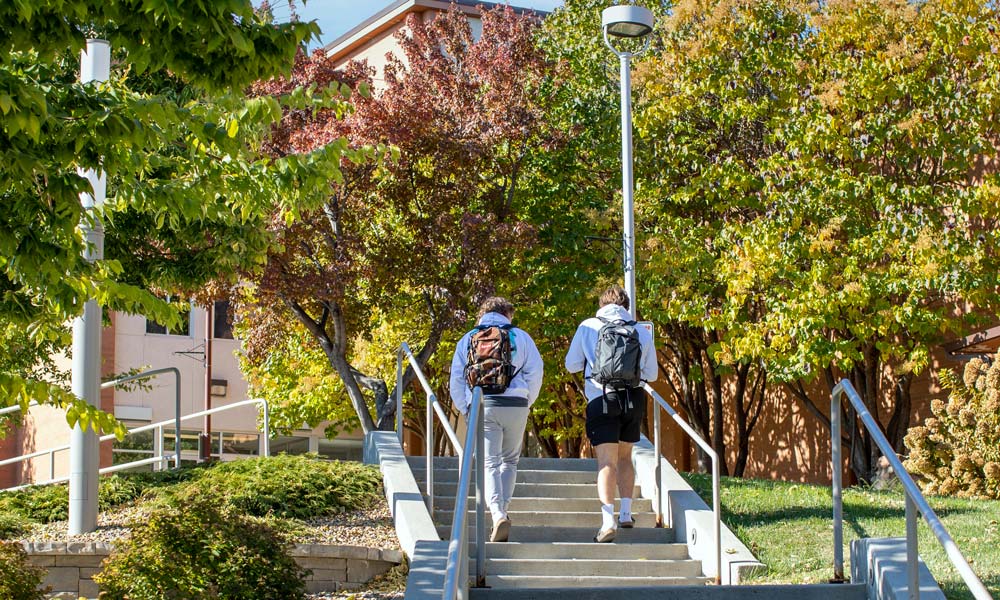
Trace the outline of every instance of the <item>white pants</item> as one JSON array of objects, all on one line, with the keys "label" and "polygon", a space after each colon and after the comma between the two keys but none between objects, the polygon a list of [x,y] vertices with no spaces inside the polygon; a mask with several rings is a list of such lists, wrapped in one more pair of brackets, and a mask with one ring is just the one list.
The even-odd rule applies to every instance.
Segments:
[{"label": "white pants", "polygon": [[515,488],[517,466],[521,451],[524,434],[529,411],[529,407],[484,407],[485,465],[485,497],[494,522],[506,515]]}]

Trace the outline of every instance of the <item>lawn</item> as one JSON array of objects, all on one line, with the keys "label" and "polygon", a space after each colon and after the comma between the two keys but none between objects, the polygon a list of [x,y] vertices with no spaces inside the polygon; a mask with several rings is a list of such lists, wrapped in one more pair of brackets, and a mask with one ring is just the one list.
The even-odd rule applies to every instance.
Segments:
[{"label": "lawn", "polygon": [[[766,572],[753,576],[753,583],[807,583],[824,582],[832,576],[832,503],[830,487],[750,479],[723,478],[721,500],[724,521],[768,568]],[[986,586],[995,597],[1000,597],[1000,501],[930,497],[930,504]],[[905,535],[904,496],[900,490],[880,491],[856,487],[844,490],[845,574],[850,575],[849,546],[851,540],[864,537],[901,537]],[[939,583],[947,598],[973,598],[925,523],[918,525],[920,554]],[[684,474],[685,479],[704,497],[711,498],[711,479],[706,475]]]}]

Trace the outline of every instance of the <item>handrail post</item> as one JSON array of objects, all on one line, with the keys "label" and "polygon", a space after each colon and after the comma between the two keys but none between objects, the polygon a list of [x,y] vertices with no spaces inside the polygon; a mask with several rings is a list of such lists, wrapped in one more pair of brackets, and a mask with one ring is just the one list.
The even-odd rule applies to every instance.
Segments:
[{"label": "handrail post", "polygon": [[49,453],[50,462],[49,460],[49,481],[55,479],[55,452],[53,451]]},{"label": "handrail post", "polygon": [[831,427],[832,486],[833,520],[833,559],[834,573],[830,583],[844,583],[843,532],[842,481],[841,432],[840,405],[840,397],[843,392],[842,384],[838,384],[834,389],[831,395],[830,419]]},{"label": "handrail post", "polygon": [[473,424],[479,422],[482,402],[482,389],[477,387],[473,389],[472,401],[468,413],[465,443],[459,459],[459,477],[452,520],[445,574],[444,600],[454,600],[459,597],[464,597],[469,584],[468,573],[469,562],[467,517],[469,489],[472,472],[476,443],[477,427]]},{"label": "handrail post", "polygon": [[664,528],[664,521],[662,509],[662,489],[661,446],[661,423],[660,408],[655,401],[652,404],[654,423],[654,455],[656,460],[655,467],[655,496],[654,512],[656,521],[655,526],[658,528]]},{"label": "handrail post", "polygon": [[437,401],[435,395],[431,394],[427,399],[426,414],[425,451],[426,487],[428,512],[433,520],[434,515],[434,479],[433,468],[434,446],[434,417],[433,404]]},{"label": "handrail post", "polygon": [[712,468],[713,486],[713,511],[715,518],[714,528],[716,563],[716,585],[721,585],[722,578],[721,547],[721,511],[720,492],[721,480],[720,473],[719,456],[713,452],[713,464]]},{"label": "handrail post", "polygon": [[269,426],[269,403],[265,400],[261,400],[263,407],[263,430],[262,434],[263,456],[266,457],[270,457]]},{"label": "handrail post", "polygon": [[919,600],[920,594],[918,560],[917,517],[917,509],[915,504],[908,492],[904,493],[905,499],[906,540],[908,579],[908,598],[911,600]]},{"label": "handrail post", "polygon": [[162,471],[164,466],[163,464],[164,456],[164,435],[162,426],[157,426],[153,435],[153,450],[154,456],[160,460],[156,463],[154,463],[154,471]]},{"label": "handrail post", "polygon": [[180,469],[181,463],[181,390],[180,373],[178,369],[172,368],[176,379],[175,384],[175,444],[174,469]]},{"label": "handrail post", "polygon": [[401,450],[403,446],[403,401],[402,397],[403,391],[402,386],[403,378],[402,374],[403,354],[402,346],[397,352],[396,379],[396,423],[397,435],[400,445]]},{"label": "handrail post", "polygon": [[485,552],[485,456],[484,429],[484,417],[485,407],[481,405],[478,411],[475,425],[476,431],[475,441],[476,475],[476,587],[486,587]]}]

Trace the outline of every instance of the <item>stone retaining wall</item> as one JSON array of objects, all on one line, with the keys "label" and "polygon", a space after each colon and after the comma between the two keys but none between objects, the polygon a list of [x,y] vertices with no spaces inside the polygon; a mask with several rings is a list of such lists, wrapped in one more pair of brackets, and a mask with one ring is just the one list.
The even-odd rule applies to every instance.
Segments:
[{"label": "stone retaining wall", "polygon": [[[308,593],[333,592],[360,588],[372,578],[385,572],[402,561],[402,553],[397,550],[371,548],[356,546],[338,546],[311,544],[299,544],[290,549],[290,554],[300,566],[312,571],[305,581]],[[101,570],[101,562],[114,550],[112,545],[99,542],[88,543],[78,542],[23,542],[31,563],[46,569],[48,573],[43,585],[51,586],[53,598],[97,598],[99,590],[92,577]]]}]

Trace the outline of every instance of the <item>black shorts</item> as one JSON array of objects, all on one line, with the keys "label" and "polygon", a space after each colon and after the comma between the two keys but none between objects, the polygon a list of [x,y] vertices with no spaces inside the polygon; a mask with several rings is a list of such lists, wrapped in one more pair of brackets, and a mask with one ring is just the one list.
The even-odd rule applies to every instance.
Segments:
[{"label": "black shorts", "polygon": [[[586,413],[586,433],[592,445],[597,446],[601,444],[622,442],[635,443],[640,440],[641,425],[646,413],[646,394],[644,388],[635,388],[627,390],[608,390],[606,403],[602,396],[588,402]],[[605,414],[605,403],[608,407]]]}]

